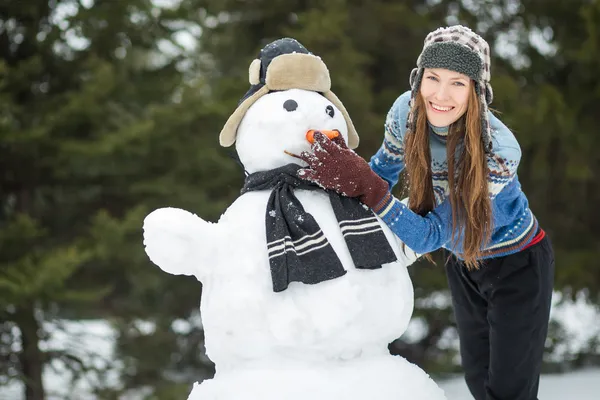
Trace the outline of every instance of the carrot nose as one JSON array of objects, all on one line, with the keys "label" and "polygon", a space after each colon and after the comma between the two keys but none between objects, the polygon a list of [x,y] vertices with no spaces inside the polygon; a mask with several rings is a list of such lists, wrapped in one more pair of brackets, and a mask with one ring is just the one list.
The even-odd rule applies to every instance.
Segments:
[{"label": "carrot nose", "polygon": [[327,136],[330,140],[340,135],[340,132],[337,130],[309,130],[306,135],[306,139],[312,144],[314,143],[314,136],[315,132],[320,132]]}]

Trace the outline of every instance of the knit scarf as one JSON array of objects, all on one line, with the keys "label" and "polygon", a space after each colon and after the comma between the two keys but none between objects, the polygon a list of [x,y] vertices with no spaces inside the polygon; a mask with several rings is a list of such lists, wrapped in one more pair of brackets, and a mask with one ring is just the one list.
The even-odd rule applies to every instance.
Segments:
[{"label": "knit scarf", "polygon": [[[266,234],[268,254],[274,292],[280,292],[286,289],[291,281],[301,282],[307,284],[314,284],[343,276],[346,272],[331,245],[312,215],[306,211],[294,193],[294,189],[313,190],[324,190],[315,184],[299,179],[296,174],[300,166],[295,164],[290,164],[269,171],[253,173],[247,176],[241,194],[251,191],[271,190],[266,209]],[[355,266],[361,269],[375,269],[386,263],[396,261],[396,257],[374,213],[354,198],[345,197],[333,191],[326,191],[336,218]]]}]

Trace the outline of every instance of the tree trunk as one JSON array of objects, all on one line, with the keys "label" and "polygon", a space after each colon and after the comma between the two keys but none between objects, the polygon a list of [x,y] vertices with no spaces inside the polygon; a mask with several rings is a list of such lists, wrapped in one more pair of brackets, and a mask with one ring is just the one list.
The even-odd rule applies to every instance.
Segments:
[{"label": "tree trunk", "polygon": [[33,305],[19,308],[15,318],[21,333],[22,350],[19,358],[23,380],[25,384],[24,400],[45,400],[45,395],[42,378],[44,362],[43,354],[39,347],[39,324],[35,317],[35,309]]}]

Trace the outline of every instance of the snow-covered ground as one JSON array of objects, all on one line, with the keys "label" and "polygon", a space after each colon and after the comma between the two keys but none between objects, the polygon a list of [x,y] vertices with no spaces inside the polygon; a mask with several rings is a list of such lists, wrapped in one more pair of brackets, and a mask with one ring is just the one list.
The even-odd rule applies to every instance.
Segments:
[{"label": "snow-covered ground", "polygon": [[[600,368],[597,368],[556,375],[543,375],[541,379],[538,399],[542,400],[568,400],[572,399],[581,400],[597,400],[600,395]],[[449,380],[437,382],[446,393],[448,400],[472,400],[467,388],[462,377],[458,377]],[[21,400],[21,388],[16,385],[9,388],[4,388],[0,389],[0,400]],[[71,393],[74,397],[67,396],[63,397],[49,396],[47,400],[100,400],[85,394],[85,391],[79,390]],[[140,397],[131,395],[124,397],[118,400],[136,400]],[[60,384],[58,381],[54,381],[54,385]]]},{"label": "snow-covered ground", "polygon": [[[540,400],[596,400],[600,397],[600,368],[595,368],[562,374],[542,375],[540,382],[540,386],[538,396]],[[448,400],[473,400],[462,378],[455,378],[450,380],[438,383],[446,393]]]},{"label": "snow-covered ground", "polygon": [[[82,359],[85,363],[105,370],[105,374],[87,374],[86,378],[70,385],[71,374],[64,366],[57,362],[45,370],[44,381],[48,394],[47,400],[101,400],[89,395],[91,386],[115,387],[119,385],[119,374],[123,366],[114,362],[114,351],[115,331],[106,321],[65,321],[44,325],[50,334],[49,339],[41,343],[42,350],[55,350],[68,349]],[[586,300],[584,296],[578,296],[575,301],[566,300],[559,293],[555,293],[551,318],[560,324],[568,338],[564,345],[557,348],[549,357],[555,360],[565,359],[583,349],[592,337],[600,337],[600,312]],[[561,374],[545,375],[541,377],[539,396],[539,400],[565,400],[569,399],[590,400],[600,398],[600,367]],[[437,382],[445,391],[449,400],[467,400],[471,398],[462,377]],[[0,400],[22,400],[22,388],[20,384],[16,383],[7,386],[0,386]],[[418,339],[424,326],[418,319],[413,319],[404,339]],[[420,303],[421,307],[441,307],[446,305],[448,300],[441,293],[429,298],[428,304]],[[188,329],[190,322],[179,320],[173,324],[173,329],[184,332]],[[148,323],[140,323],[139,330],[151,332],[153,327]],[[119,400],[137,400],[141,397],[131,394]],[[447,346],[457,346],[456,338],[449,338]],[[197,325],[201,323],[198,315],[190,323]],[[18,351],[19,343],[13,350]],[[595,350],[600,354],[600,349]]]}]

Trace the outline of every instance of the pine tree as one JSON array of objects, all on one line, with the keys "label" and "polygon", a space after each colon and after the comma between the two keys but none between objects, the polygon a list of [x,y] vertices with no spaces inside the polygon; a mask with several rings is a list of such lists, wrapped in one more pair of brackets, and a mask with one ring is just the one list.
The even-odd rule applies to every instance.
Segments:
[{"label": "pine tree", "polygon": [[[150,209],[166,205],[199,208],[213,217],[223,210],[222,195],[231,193],[230,178],[210,182],[213,177],[229,172],[235,180],[235,172],[242,174],[224,153],[215,151],[218,109],[206,96],[205,82],[195,76],[195,55],[177,45],[176,38],[194,17],[186,8],[158,9],[148,0],[78,4],[68,1],[37,1],[25,4],[12,2],[0,4],[0,19],[3,27],[0,37],[0,92],[1,100],[0,139],[0,280],[0,313],[3,327],[20,346],[2,344],[7,353],[2,359],[3,380],[18,379],[24,383],[26,400],[44,399],[42,376],[45,366],[58,360],[77,373],[90,368],[66,349],[59,351],[41,349],[49,324],[66,319],[104,318],[113,322],[121,343],[149,340],[151,344],[165,345],[163,352],[143,350],[128,358],[126,345],[119,354],[126,360],[140,387],[162,377],[175,363],[173,353],[184,353],[192,376],[212,366],[198,353],[203,341],[202,328],[194,325],[184,341],[172,331],[173,320],[192,318],[197,311],[201,287],[192,282],[167,276],[151,264],[143,252],[141,232],[143,218]],[[143,336],[127,328],[142,320],[156,324],[153,332]],[[153,370],[149,376],[139,372],[144,368]],[[158,359],[162,364],[147,363]]]}]

